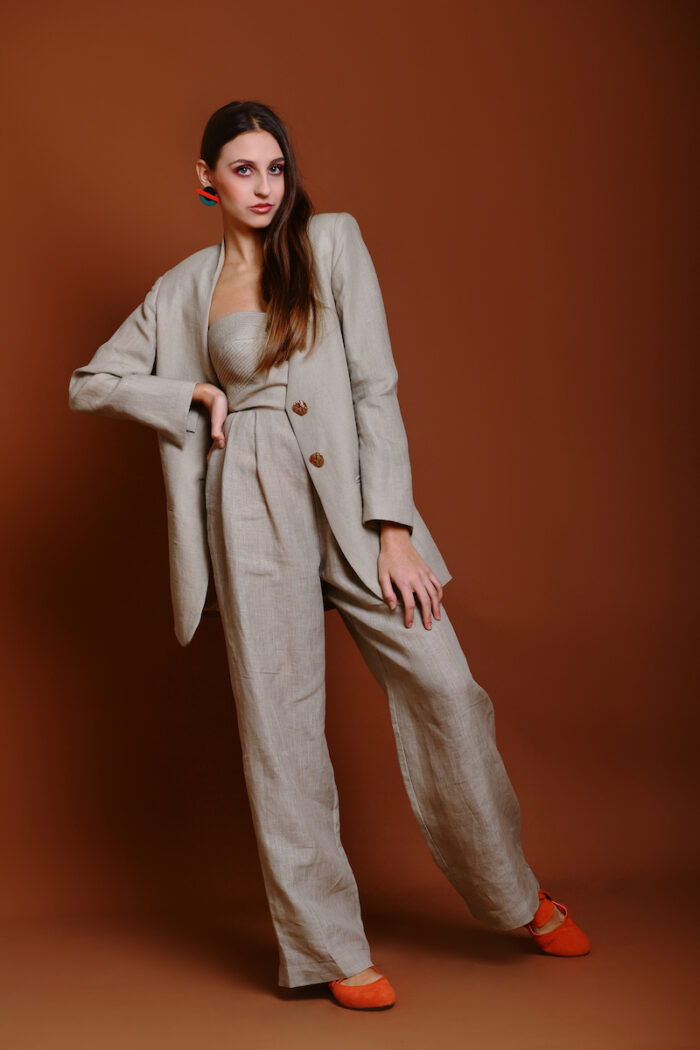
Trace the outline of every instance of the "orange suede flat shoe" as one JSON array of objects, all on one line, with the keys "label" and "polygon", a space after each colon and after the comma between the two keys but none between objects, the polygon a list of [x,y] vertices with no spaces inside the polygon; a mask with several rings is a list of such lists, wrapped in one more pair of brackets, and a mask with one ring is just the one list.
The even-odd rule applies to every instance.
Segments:
[{"label": "orange suede flat shoe", "polygon": [[[396,998],[395,990],[383,973],[378,979],[365,984],[357,985],[341,984],[345,978],[339,978],[327,983],[333,996],[342,1006],[354,1009],[377,1010],[386,1009],[394,1005]],[[371,968],[377,973],[381,973],[373,964]]]},{"label": "orange suede flat shoe", "polygon": [[[546,953],[561,956],[579,956],[587,954],[591,948],[590,940],[580,927],[572,920],[565,905],[553,899],[546,891],[539,889],[538,894],[540,903],[532,919],[526,926],[540,948]],[[535,927],[545,925],[554,913],[555,905],[564,913],[564,918],[558,927],[546,933],[537,933]]]}]

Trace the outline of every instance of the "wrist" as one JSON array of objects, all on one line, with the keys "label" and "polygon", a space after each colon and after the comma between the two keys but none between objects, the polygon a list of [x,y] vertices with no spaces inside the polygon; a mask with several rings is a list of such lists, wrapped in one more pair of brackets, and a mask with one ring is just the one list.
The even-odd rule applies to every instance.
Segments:
[{"label": "wrist", "polygon": [[191,400],[200,402],[208,408],[210,408],[216,395],[220,390],[212,384],[205,382],[198,382],[195,386]]},{"label": "wrist", "polygon": [[384,547],[389,544],[404,543],[410,540],[410,530],[408,526],[400,523],[382,520],[379,524],[380,528],[380,537],[381,543]]}]

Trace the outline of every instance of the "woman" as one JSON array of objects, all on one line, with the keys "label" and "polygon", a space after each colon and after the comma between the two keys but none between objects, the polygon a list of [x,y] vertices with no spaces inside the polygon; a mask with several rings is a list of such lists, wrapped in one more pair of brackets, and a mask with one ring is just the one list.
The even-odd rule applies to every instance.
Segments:
[{"label": "woman", "polygon": [[289,987],[326,981],[336,1001],[354,1009],[386,1008],[396,1001],[389,979],[373,965],[362,923],[357,886],[340,839],[337,792],[325,736],[324,609],[337,609],[388,699],[402,775],[414,813],[434,858],[476,917],[500,930],[526,926],[542,950],[557,955],[586,955],[591,944],[562,905],[541,889],[521,850],[519,806],[496,746],[492,702],[473,676],[441,600],[449,571],[413,501],[408,445],[396,394],[397,378],[376,271],[355,219],[347,212],[312,215],[285,126],[272,110],[257,102],[232,102],[213,113],[206,126],[196,167],[203,203],[220,206],[224,233],[220,244],[196,252],[159,277],[141,304],[70,382],[70,408],[140,421],[158,430],[167,501],[172,596],[177,640],[188,645],[204,610],[221,615],[243,755],[244,770],[269,907],[279,948],[279,984]]}]

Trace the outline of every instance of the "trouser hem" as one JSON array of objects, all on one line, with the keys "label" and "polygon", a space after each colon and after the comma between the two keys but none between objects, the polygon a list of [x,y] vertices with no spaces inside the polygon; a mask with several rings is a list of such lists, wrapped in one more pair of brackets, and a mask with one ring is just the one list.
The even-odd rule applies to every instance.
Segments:
[{"label": "trouser hem", "polygon": [[507,931],[519,928],[531,921],[539,904],[538,891],[539,887],[536,883],[531,900],[517,909],[504,910],[494,913],[481,913],[470,908],[473,917],[495,929]]},{"label": "trouser hem", "polygon": [[278,986],[289,988],[326,982],[358,973],[372,965],[371,955],[365,954],[360,957],[351,958],[348,962],[340,966],[335,966],[330,969],[300,970],[294,970],[284,975],[278,975]]}]

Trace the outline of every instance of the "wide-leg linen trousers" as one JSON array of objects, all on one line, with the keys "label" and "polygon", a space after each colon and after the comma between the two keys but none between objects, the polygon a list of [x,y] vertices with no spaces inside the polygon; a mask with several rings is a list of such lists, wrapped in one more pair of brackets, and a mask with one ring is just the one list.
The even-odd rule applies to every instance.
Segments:
[{"label": "wide-leg linen trousers", "polygon": [[285,410],[254,408],[230,412],[225,421],[226,446],[212,452],[206,479],[208,538],[236,708],[244,772],[266,893],[279,951],[278,984],[288,987],[321,982],[361,971],[373,961],[363,926],[357,885],[340,837],[338,794],[325,734],[324,596],[338,611],[387,698],[402,777],[414,815],[436,863],[463,898],[473,916],[498,929],[514,929],[529,921],[537,908],[539,883],[522,854],[519,804],[496,745],[493,704],[485,691],[474,679],[444,605],[431,630],[424,629],[417,606],[413,627],[406,628],[401,600],[394,611],[367,588],[349,564],[332,533]]}]

